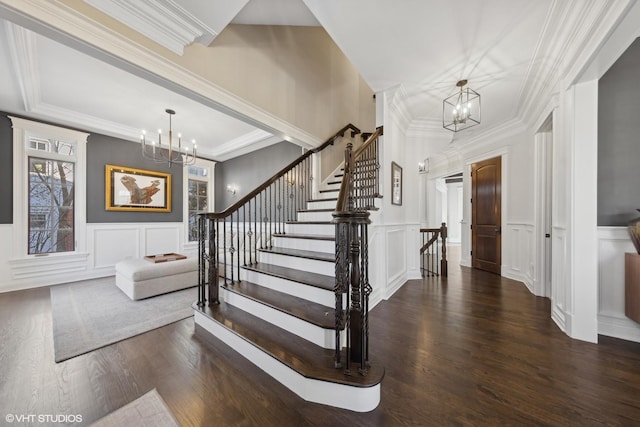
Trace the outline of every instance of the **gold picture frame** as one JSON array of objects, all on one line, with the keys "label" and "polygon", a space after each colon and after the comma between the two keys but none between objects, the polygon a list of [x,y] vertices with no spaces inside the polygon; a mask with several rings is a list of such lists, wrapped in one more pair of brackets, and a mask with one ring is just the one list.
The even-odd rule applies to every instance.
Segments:
[{"label": "gold picture frame", "polygon": [[392,161],[391,168],[391,203],[394,205],[402,205],[402,168],[396,163]]},{"label": "gold picture frame", "polygon": [[107,164],[105,172],[105,206],[107,211],[135,211],[158,212],[171,212],[171,174]]}]

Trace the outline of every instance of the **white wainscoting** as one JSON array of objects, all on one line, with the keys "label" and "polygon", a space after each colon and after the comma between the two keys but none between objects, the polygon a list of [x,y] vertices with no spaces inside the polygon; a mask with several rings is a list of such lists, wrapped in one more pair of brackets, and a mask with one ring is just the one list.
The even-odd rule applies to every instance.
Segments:
[{"label": "white wainscoting", "polygon": [[401,287],[407,281],[407,258],[406,253],[407,241],[407,231],[404,225],[386,226],[385,232],[386,234],[386,254],[387,276],[385,294],[385,299],[387,299]]},{"label": "white wainscoting", "polygon": [[114,268],[116,263],[127,258],[139,258],[149,255],[173,252],[181,252],[183,245],[183,223],[108,223],[106,224],[88,224],[87,229],[88,240],[87,247],[90,253],[89,262],[90,269],[97,274],[106,275],[116,274]]},{"label": "white wainscoting", "polygon": [[552,279],[551,316],[554,321],[563,332],[567,332],[567,323],[569,319],[566,312],[566,287],[569,283],[567,275],[569,263],[569,258],[567,242],[567,231],[565,227],[552,226]]},{"label": "white wainscoting", "polygon": [[391,297],[407,280],[416,276],[420,279],[419,266],[419,224],[385,224],[369,226],[369,277],[373,292],[370,298],[370,309],[378,303]]},{"label": "white wainscoting", "polygon": [[534,224],[520,223],[506,223],[506,229],[503,233],[502,260],[501,272],[504,277],[523,282],[531,292],[535,294],[533,289],[534,271],[535,265],[534,242],[533,238],[534,228]]},{"label": "white wainscoting", "polygon": [[625,252],[637,253],[631,241],[626,227],[598,227],[598,333],[604,335],[632,341],[640,342],[640,325],[625,316],[625,262]]},{"label": "white wainscoting", "polygon": [[[13,230],[13,225],[0,225],[0,240],[7,243],[0,248],[0,292],[45,286],[106,276],[115,275],[115,263],[126,258],[138,258],[153,254],[173,252],[183,253],[186,248],[183,243],[184,233],[184,223],[119,223],[97,224],[87,224],[86,253],[54,254],[47,256],[12,259],[11,237]],[[187,249],[186,253],[192,253]]]}]

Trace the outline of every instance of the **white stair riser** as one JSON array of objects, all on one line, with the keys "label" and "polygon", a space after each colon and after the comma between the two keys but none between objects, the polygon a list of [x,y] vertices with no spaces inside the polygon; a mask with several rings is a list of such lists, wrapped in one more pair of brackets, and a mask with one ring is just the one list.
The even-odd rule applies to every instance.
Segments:
[{"label": "white stair riser", "polygon": [[318,192],[316,199],[324,199],[337,198],[339,193],[338,191],[331,191],[325,192],[327,191],[323,192]]},{"label": "white stair riser", "polygon": [[255,301],[242,295],[223,289],[223,297],[224,301],[244,311],[249,313],[302,338],[324,348],[335,349],[335,331],[332,329],[325,329]]},{"label": "white stair riser", "polygon": [[328,200],[326,201],[312,201],[307,203],[307,209],[335,209],[336,207],[336,203],[338,203],[334,200]]},{"label": "white stair riser", "polygon": [[323,211],[319,212],[298,212],[297,217],[298,221],[330,221],[333,219],[332,212],[328,211]]},{"label": "white stair riser", "polygon": [[371,411],[377,407],[380,401],[380,384],[370,387],[356,387],[306,378],[261,350],[249,342],[218,323],[201,314],[196,310],[194,316],[195,323],[216,337],[302,398],[309,401],[359,412],[366,412]]},{"label": "white stair riser", "polygon": [[329,224],[315,224],[293,223],[286,224],[285,229],[287,233],[296,234],[305,234],[318,235],[335,236],[335,224],[327,223]]},{"label": "white stair riser", "polygon": [[299,257],[289,256],[275,253],[261,252],[259,259],[261,263],[277,265],[285,267],[294,268],[298,270],[302,270],[324,275],[333,276],[335,271],[335,263]]},{"label": "white stair riser", "polygon": [[335,242],[332,240],[320,240],[296,238],[278,237],[273,237],[273,246],[276,247],[304,250],[331,253],[335,253]]},{"label": "white stair riser", "polygon": [[337,182],[333,184],[329,184],[329,181],[336,181],[340,178],[329,179],[325,184],[320,184],[320,190],[340,190],[340,185],[342,185],[342,182]]},{"label": "white stair riser", "polygon": [[330,291],[269,275],[251,270],[241,269],[240,276],[241,280],[246,280],[264,287],[288,294],[313,302],[329,307],[335,307],[335,296],[332,290]]}]

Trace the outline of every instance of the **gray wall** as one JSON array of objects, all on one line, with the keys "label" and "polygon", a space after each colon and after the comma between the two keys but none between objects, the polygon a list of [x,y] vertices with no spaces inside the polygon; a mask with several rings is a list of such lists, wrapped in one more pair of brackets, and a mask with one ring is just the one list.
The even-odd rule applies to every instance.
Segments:
[{"label": "gray wall", "polygon": [[[87,150],[87,222],[92,223],[115,222],[181,222],[183,217],[182,201],[183,197],[183,182],[182,167],[174,167],[170,169],[166,166],[154,163],[145,159],[140,155],[140,144],[98,134],[91,134],[88,139]],[[105,210],[105,164],[110,164],[163,172],[172,174],[172,212],[118,212]],[[11,224],[13,209],[12,201],[13,193],[12,147],[13,135],[11,122],[6,113],[0,113],[0,224]]]},{"label": "gray wall", "polygon": [[599,81],[598,96],[598,210],[598,226],[625,226],[629,220],[640,217],[636,209],[640,209],[640,39],[636,39],[632,44]]},{"label": "gray wall", "polygon": [[12,180],[13,176],[13,153],[12,146],[13,136],[11,122],[5,113],[0,113],[0,224],[12,224],[13,204],[12,206],[13,190]]},{"label": "gray wall", "polygon": [[[183,217],[183,169],[180,165],[170,168],[164,164],[157,164],[142,157],[140,149],[140,144],[98,134],[93,134],[88,137],[87,152],[87,223],[127,222],[181,222]],[[142,169],[172,174],[171,192],[172,206],[171,212],[129,212],[109,211],[105,210],[105,166],[108,164]]]},{"label": "gray wall", "polygon": [[[216,164],[215,173],[215,211],[221,211],[237,201],[291,162],[303,154],[300,146],[284,141],[277,144]],[[237,191],[235,195],[227,192],[227,185],[236,185]]]}]

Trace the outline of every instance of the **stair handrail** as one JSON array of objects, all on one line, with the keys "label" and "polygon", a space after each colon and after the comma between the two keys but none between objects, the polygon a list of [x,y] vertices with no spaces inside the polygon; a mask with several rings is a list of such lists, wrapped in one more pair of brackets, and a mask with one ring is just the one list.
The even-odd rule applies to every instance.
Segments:
[{"label": "stair handrail", "polygon": [[[358,149],[354,151],[351,142],[346,145],[343,178],[332,222],[336,225],[335,234],[336,253],[334,294],[335,298],[335,334],[334,367],[340,368],[344,367],[346,374],[350,374],[351,362],[356,363],[358,372],[362,375],[366,375],[369,364],[369,332],[368,323],[369,297],[373,290],[369,282],[368,269],[368,239],[369,209],[375,209],[375,199],[379,197],[379,139],[383,134],[383,127],[378,127]],[[342,354],[342,331],[346,334],[346,352],[343,363]]]},{"label": "stair handrail", "polygon": [[[379,172],[380,166],[377,161],[378,157],[378,145],[379,137],[383,135],[383,126],[379,126],[358,149],[352,152],[352,146],[348,146],[345,155],[344,174],[340,189],[336,206],[336,212],[346,212],[356,208],[354,199],[356,196],[353,180],[358,171],[357,161],[362,158],[364,154],[373,154],[376,160],[376,164],[367,165],[365,173],[375,175],[370,178],[375,192],[371,194],[371,198],[379,198]],[[368,206],[369,209],[374,206]]]},{"label": "stair handrail", "polygon": [[316,148],[308,150],[300,156],[239,200],[222,211],[202,213],[198,215],[198,306],[219,304],[219,277],[223,278],[225,285],[231,285],[240,280],[240,266],[251,266],[257,262],[258,246],[262,249],[272,248],[272,237],[285,232],[285,223],[295,220],[296,212],[305,208],[312,195],[310,181],[313,177],[310,157],[315,153],[320,152],[350,131],[352,138],[361,131],[350,122]]},{"label": "stair handrail", "polygon": [[[420,228],[419,232],[424,236],[426,233],[430,233],[430,238],[423,244],[419,251],[421,262],[421,271],[424,278],[425,271],[431,275],[447,277],[448,275],[448,266],[446,245],[447,233],[447,228],[446,223],[443,222],[439,228]],[[434,247],[435,245],[435,250],[436,258],[439,258],[439,263],[435,259],[435,265],[440,267],[439,270],[432,268],[430,269],[424,266],[424,253],[433,254]],[[437,244],[438,240],[441,240],[441,247],[438,251]]]},{"label": "stair handrail", "polygon": [[362,132],[350,122],[319,146],[315,148],[308,150],[300,156],[264,182],[239,200],[222,211],[216,212],[201,213],[200,215],[206,218],[222,218],[228,216],[233,212],[237,210],[262,191],[286,174],[313,154],[317,153],[334,144],[335,140],[339,137],[343,137],[349,129],[352,137]]}]

